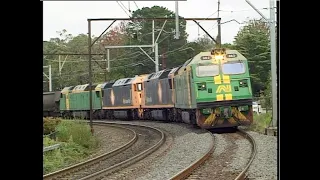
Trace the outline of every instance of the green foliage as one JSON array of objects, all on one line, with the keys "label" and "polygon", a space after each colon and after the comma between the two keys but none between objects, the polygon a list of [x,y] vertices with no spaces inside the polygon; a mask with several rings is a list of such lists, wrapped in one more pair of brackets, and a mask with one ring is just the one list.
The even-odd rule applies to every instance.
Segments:
[{"label": "green foliage", "polygon": [[268,25],[261,20],[250,20],[247,25],[240,30],[235,38],[234,44],[236,49],[244,55],[248,60],[252,82],[253,92],[258,93],[266,88],[266,83],[268,79],[268,73],[271,69],[270,62],[271,64],[270,57],[269,30]]},{"label": "green foliage", "polygon": [[57,137],[56,141],[45,137],[43,141],[44,142],[44,146],[48,146],[59,143],[60,147],[54,150],[45,152],[43,161],[44,169],[44,174],[46,174],[57,170],[75,163],[79,162],[90,154],[95,151],[99,144],[98,139],[90,133],[90,128],[86,122],[82,121],[63,121],[56,127],[57,133]]},{"label": "green foliage", "polygon": [[266,83],[266,89],[265,89],[263,94],[261,95],[262,97],[262,103],[261,101],[262,106],[266,108],[267,109],[273,108],[272,107],[272,91],[271,76],[271,71],[269,71],[268,79]]},{"label": "green foliage", "polygon": [[87,156],[93,151],[82,146],[74,142],[70,141],[68,143],[58,142],[62,145],[59,148],[54,150],[45,152],[43,161],[44,167],[44,174],[46,174],[57,170],[75,163],[77,163]]},{"label": "green foliage", "polygon": [[56,118],[46,117],[44,118],[43,119],[43,123],[44,135],[49,134],[55,131],[56,126],[61,122],[61,119],[60,118]]},{"label": "green foliage", "polygon": [[[191,58],[194,53],[191,49],[185,49],[188,47],[187,44],[186,21],[182,20],[179,21],[180,27],[179,26],[180,35],[178,40],[174,38],[175,20],[168,20],[167,21],[157,41],[158,45],[159,53],[159,62],[161,63],[163,57],[166,61],[166,68],[171,68],[183,64],[187,59]],[[144,45],[152,43],[152,20],[138,20],[128,23],[126,30],[127,34],[131,37],[130,41],[126,44],[144,44]],[[156,6],[150,7],[152,8],[146,7],[134,11],[132,17],[146,18],[159,17],[175,17],[175,13],[171,11],[164,7]],[[147,56],[143,54],[132,59],[127,62],[142,62],[144,66],[137,67],[133,70],[131,75],[137,74],[141,74],[154,72],[155,68],[153,62],[146,57]],[[165,21],[154,20],[155,34],[156,39]],[[154,54],[150,48],[144,50],[152,56],[150,57],[154,57]]]},{"label": "green foliage", "polygon": [[215,43],[206,35],[202,36],[204,37],[199,37],[195,42],[200,45],[201,49],[201,51],[199,52],[204,51],[211,51],[215,45]]},{"label": "green foliage", "polygon": [[61,153],[60,149],[56,149],[56,150],[46,152],[43,158],[43,174],[47,174],[47,173],[55,171],[55,170],[64,165],[64,160]]},{"label": "green foliage", "polygon": [[[50,54],[69,53],[79,53],[88,54],[88,36],[85,34],[80,34],[74,37],[70,34],[69,35],[65,29],[60,32],[56,32],[59,34],[59,37],[53,38],[49,41],[43,41],[43,53],[48,55],[44,55],[44,65],[52,65],[52,72],[53,86],[54,90],[62,89],[63,87],[70,86],[87,83],[89,79],[88,72],[88,55],[52,55]],[[108,32],[99,40],[94,43],[92,47],[92,54],[106,54],[106,49],[105,51],[104,46],[109,45],[123,45],[125,42],[126,36],[123,32],[124,25],[120,23],[120,25],[113,28]],[[100,61],[107,58],[106,56],[100,55],[92,55],[92,59],[93,79],[94,82],[103,82],[106,80],[118,79],[120,74],[118,72],[106,73],[105,68],[106,70],[107,64]],[[111,61],[114,56],[119,56],[114,51],[110,51]],[[44,83],[43,91],[48,91],[48,83]],[[92,41],[93,43],[97,37],[92,37]],[[110,64],[114,67],[114,61]],[[108,74],[106,75],[107,79],[105,79],[104,73]],[[47,74],[48,73],[46,68],[45,70]],[[59,73],[59,66],[61,70]],[[100,60],[99,62],[94,60]],[[126,63],[123,60],[122,63]]]},{"label": "green foliage", "polygon": [[43,146],[45,147],[50,146],[56,144],[57,144],[56,141],[46,136],[43,138]]},{"label": "green foliage", "polygon": [[222,44],[222,48],[224,48],[232,50],[236,49],[235,45],[228,43],[224,43],[226,44]]},{"label": "green foliage", "polygon": [[90,126],[88,125],[86,121],[78,120],[80,121],[62,121],[56,128],[57,134],[56,136],[58,140],[64,142],[68,142],[71,138],[72,140],[72,141],[86,148],[93,147],[97,145],[97,142],[92,135],[90,130]]},{"label": "green foliage", "polygon": [[268,127],[271,121],[272,114],[268,112],[269,113],[262,113],[258,115],[259,114],[254,114],[253,121],[252,125],[250,126],[250,130],[262,133],[264,133],[265,129],[266,128]]}]

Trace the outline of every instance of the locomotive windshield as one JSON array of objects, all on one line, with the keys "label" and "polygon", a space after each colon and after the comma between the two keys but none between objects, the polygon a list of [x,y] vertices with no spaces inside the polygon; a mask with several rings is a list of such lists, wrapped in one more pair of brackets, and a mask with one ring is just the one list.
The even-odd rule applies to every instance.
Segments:
[{"label": "locomotive windshield", "polygon": [[214,64],[213,65],[199,66],[197,67],[196,71],[196,75],[199,77],[211,76],[215,76],[219,74],[219,66]]},{"label": "locomotive windshield", "polygon": [[242,63],[227,63],[222,65],[222,70],[223,74],[240,74],[245,73],[245,65]]}]

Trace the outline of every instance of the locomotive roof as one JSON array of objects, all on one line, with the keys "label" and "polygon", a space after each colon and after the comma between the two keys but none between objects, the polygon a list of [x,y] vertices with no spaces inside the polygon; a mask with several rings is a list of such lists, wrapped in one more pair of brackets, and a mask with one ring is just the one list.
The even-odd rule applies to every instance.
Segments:
[{"label": "locomotive roof", "polygon": [[[182,67],[176,72],[181,73],[183,72],[185,67],[194,64],[201,64],[214,63],[213,61],[215,56],[213,55],[211,55],[211,51],[207,51],[209,52],[201,52],[192,58],[186,61],[182,66]],[[225,49],[225,55],[223,61],[223,62],[238,61],[243,61],[247,60],[239,51],[235,50],[231,50],[227,49],[226,51]]]},{"label": "locomotive roof", "polygon": [[84,91],[85,90],[88,85],[89,87],[89,84],[85,84],[83,85],[79,85],[75,86],[75,88],[71,91],[73,92],[77,92]]},{"label": "locomotive roof", "polygon": [[70,92],[74,86],[67,86],[69,87],[64,87],[61,91],[61,93],[65,94],[66,93]]},{"label": "locomotive roof", "polygon": [[112,86],[113,87],[127,85],[132,83],[132,81],[137,77],[132,77],[134,78],[123,78],[116,81]]},{"label": "locomotive roof", "polygon": [[105,89],[105,88],[110,86],[111,84],[111,86],[117,81],[115,80],[109,80],[111,81],[107,81],[103,83],[98,84],[95,89],[96,90],[98,90]]},{"label": "locomotive roof", "polygon": [[[210,52],[201,52],[195,56],[190,62],[185,62],[188,64],[184,64],[184,66],[193,64],[204,63],[212,60],[214,56],[210,54],[212,53]],[[241,53],[236,50],[226,50],[226,54],[224,58],[225,61],[232,61],[247,60]]]},{"label": "locomotive roof", "polygon": [[95,87],[96,92],[97,91],[103,89],[107,83],[107,82],[99,84]]},{"label": "locomotive roof", "polygon": [[166,69],[156,72],[152,73],[145,77],[144,81],[155,79],[159,79],[168,78],[168,77],[170,73],[171,71],[172,73],[172,69]]},{"label": "locomotive roof", "polygon": [[181,66],[177,67],[176,67],[172,69],[171,70],[169,73],[169,75],[174,74],[180,67]]}]

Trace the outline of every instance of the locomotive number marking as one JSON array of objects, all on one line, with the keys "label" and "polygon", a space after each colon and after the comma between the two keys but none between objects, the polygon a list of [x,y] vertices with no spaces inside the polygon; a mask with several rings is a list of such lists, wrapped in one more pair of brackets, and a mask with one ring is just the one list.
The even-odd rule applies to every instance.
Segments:
[{"label": "locomotive number marking", "polygon": [[237,56],[237,54],[227,54],[226,57],[229,58],[236,58]]},{"label": "locomotive number marking", "polygon": [[231,85],[219,85],[216,91],[216,93],[221,93],[222,91],[227,92],[231,92]]}]

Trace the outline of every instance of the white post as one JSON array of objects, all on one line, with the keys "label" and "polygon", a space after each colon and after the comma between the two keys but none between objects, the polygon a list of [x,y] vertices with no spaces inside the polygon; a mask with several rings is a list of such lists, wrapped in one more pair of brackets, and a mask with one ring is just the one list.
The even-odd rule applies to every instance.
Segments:
[{"label": "white post", "polygon": [[108,69],[107,69],[109,73],[110,71],[110,56],[109,49],[107,49],[107,59]]},{"label": "white post", "polygon": [[155,37],[154,30],[154,20],[152,20],[152,44],[153,48],[152,46],[152,52],[154,52],[154,42],[155,44],[154,35]]},{"label": "white post", "polygon": [[155,68],[157,73],[159,70],[159,66],[158,53],[158,43],[155,43],[155,65],[156,67]]},{"label": "white post", "polygon": [[52,83],[51,70],[51,65],[49,65],[49,90],[51,93],[52,89]]},{"label": "white post", "polygon": [[178,1],[175,1],[175,12],[176,10],[175,14],[176,28],[176,37],[174,38],[179,39],[179,20],[178,5]]},{"label": "white post", "polygon": [[61,76],[61,69],[62,71],[61,64],[61,59],[60,58],[61,58],[59,54],[59,75]]}]

